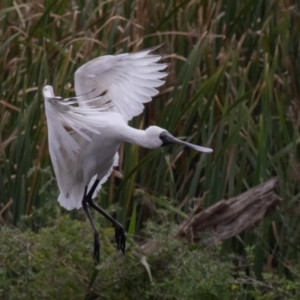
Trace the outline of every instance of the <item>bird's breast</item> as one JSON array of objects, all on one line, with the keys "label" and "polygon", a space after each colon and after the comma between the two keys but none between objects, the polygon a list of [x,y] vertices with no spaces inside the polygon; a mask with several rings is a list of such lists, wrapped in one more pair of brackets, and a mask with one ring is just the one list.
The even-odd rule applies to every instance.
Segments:
[{"label": "bird's breast", "polygon": [[82,168],[84,171],[83,177],[86,182],[89,182],[91,178],[96,174],[100,180],[105,176],[112,167],[114,162],[114,158],[120,146],[120,142],[106,134],[102,134],[98,135],[96,134],[91,135],[92,142],[86,144],[86,146],[82,154]]}]

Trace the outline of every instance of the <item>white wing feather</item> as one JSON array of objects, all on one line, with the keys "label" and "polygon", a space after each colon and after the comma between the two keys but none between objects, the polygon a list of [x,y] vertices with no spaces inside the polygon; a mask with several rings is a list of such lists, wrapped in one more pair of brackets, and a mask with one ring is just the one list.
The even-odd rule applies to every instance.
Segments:
[{"label": "white wing feather", "polygon": [[[68,106],[54,98],[45,98],[45,108],[47,120],[49,148],[50,154],[61,195],[69,199],[63,206],[69,209],[73,208],[79,205],[81,206],[80,201],[70,201],[69,195],[70,189],[74,184],[74,179],[77,177],[83,177],[78,174],[78,170],[77,166],[78,162],[79,154],[84,144],[91,141],[90,136],[93,134],[100,134],[101,127],[105,127],[105,124],[101,121],[100,114],[101,113],[95,114],[95,109],[90,108],[90,110],[86,109],[82,112],[75,107]],[[78,192],[76,199],[83,193],[84,184],[80,191],[74,190],[74,194]]]},{"label": "white wing feather", "polygon": [[161,59],[161,56],[148,54],[156,48],[133,53],[128,53],[112,56],[103,56],[90,61],[79,68],[75,74],[75,88],[76,94],[81,96],[78,100],[89,100],[95,98],[106,90],[107,92],[105,95],[97,100],[81,105],[92,105],[98,107],[105,105],[112,111],[119,112],[127,122],[135,116],[141,114],[144,108],[143,104],[151,101],[153,96],[159,93],[157,88],[163,84],[165,80],[161,80],[168,74],[162,71],[167,67],[167,64],[157,62]]}]

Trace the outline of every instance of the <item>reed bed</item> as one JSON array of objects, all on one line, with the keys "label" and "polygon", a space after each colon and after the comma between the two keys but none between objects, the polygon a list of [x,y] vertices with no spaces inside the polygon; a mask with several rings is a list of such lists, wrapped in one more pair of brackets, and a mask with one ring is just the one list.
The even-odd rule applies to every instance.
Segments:
[{"label": "reed bed", "polygon": [[120,150],[120,164],[101,191],[98,200],[104,208],[117,204],[117,216],[132,234],[138,234],[146,220],[158,214],[161,206],[173,212],[172,218],[178,222],[189,212],[195,201],[202,200],[204,207],[239,194],[250,188],[275,176],[279,179],[278,194],[284,199],[281,207],[256,228],[222,244],[223,253],[245,253],[246,247],[253,247],[255,276],[260,279],[263,271],[274,269],[279,276],[289,276],[299,281],[300,272],[293,267],[300,264],[299,235],[299,194],[300,166],[299,162],[300,62],[299,54],[300,20],[299,3],[291,0],[272,0],[260,1],[244,0],[228,1],[224,0],[152,1],[140,0],[108,1],[23,1],[3,0],[0,5],[0,191],[1,223],[17,225],[23,215],[30,215],[33,209],[43,207],[46,201],[54,201],[58,194],[47,147],[47,133],[41,89],[46,83],[51,84],[58,95],[69,96],[74,94],[73,74],[80,65],[100,55],[131,52],[161,44],[156,53],[163,55],[163,60],[168,63],[168,75],[166,83],[151,103],[147,104],[144,114],[131,121],[131,125],[140,128],[155,124],[194,143],[212,147],[215,152],[211,155],[200,155],[191,150],[176,146],[153,150],[142,149],[134,145],[123,145]]}]

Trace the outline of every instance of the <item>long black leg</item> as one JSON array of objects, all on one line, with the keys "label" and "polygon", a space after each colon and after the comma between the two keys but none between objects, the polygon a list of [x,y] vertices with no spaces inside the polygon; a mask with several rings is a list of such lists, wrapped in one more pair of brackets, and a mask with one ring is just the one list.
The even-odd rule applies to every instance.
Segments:
[{"label": "long black leg", "polygon": [[123,255],[125,251],[126,239],[125,232],[123,226],[113,218],[104,211],[103,209],[93,202],[92,197],[93,194],[99,183],[99,181],[97,178],[85,198],[86,202],[90,205],[89,206],[93,208],[101,214],[111,222],[115,228],[115,237],[117,242],[117,246],[123,253]]},{"label": "long black leg", "polygon": [[87,191],[87,187],[85,187],[84,194],[82,201],[82,206],[88,218],[93,229],[94,237],[94,259],[95,259],[97,263],[99,263],[100,253],[100,246],[99,237],[99,233],[96,227],[93,219],[91,215],[86,201]]}]

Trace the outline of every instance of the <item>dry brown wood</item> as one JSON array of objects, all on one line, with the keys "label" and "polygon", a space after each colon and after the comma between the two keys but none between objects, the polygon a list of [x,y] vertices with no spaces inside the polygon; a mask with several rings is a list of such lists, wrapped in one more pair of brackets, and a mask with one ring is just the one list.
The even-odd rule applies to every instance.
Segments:
[{"label": "dry brown wood", "polygon": [[[204,210],[201,210],[201,202],[196,206],[186,220],[180,225],[176,237],[185,238],[191,243],[198,242],[201,238],[201,233],[207,232],[206,237],[202,242],[208,247],[214,246],[217,243],[223,241],[240,234],[245,230],[252,227],[262,220],[268,214],[272,211],[280,204],[282,200],[274,191],[277,182],[277,178],[273,178],[266,182],[258,185],[239,195],[227,200],[222,200]],[[144,244],[140,248],[145,255],[155,251],[159,248],[159,242],[150,240]]]},{"label": "dry brown wood", "polygon": [[0,222],[3,226],[6,222],[5,220],[2,216],[2,215],[5,211],[6,210],[13,204],[13,200],[11,198],[8,203],[7,203],[1,208],[0,213]]},{"label": "dry brown wood", "polygon": [[276,177],[264,183],[260,184],[237,196],[227,200],[222,200],[204,210],[200,211],[198,207],[192,211],[190,215],[180,226],[177,236],[180,237],[184,237],[191,243],[200,241],[200,232],[209,231],[209,237],[203,241],[206,246],[210,247],[221,241],[223,241],[239,234],[245,230],[252,227],[262,220],[266,215],[275,209],[275,207],[281,203],[281,199],[274,191],[277,181]]}]

